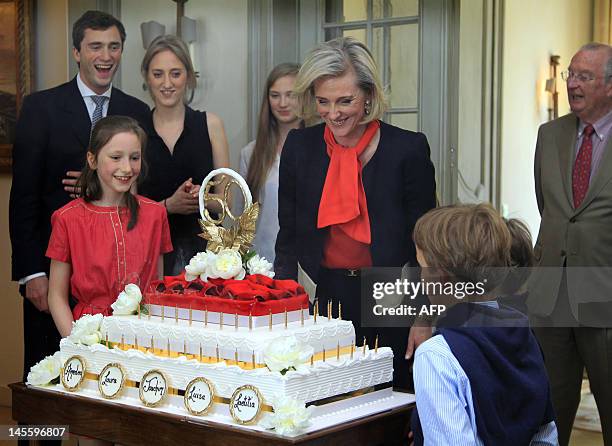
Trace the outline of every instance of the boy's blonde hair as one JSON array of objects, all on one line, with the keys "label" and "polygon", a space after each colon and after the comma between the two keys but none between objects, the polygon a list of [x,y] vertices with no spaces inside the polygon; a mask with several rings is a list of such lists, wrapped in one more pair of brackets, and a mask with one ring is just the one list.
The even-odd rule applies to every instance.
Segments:
[{"label": "boy's blonde hair", "polygon": [[504,220],[489,203],[482,204],[468,204],[439,207],[429,211],[418,220],[415,226],[413,237],[415,244],[422,254],[429,267],[436,268],[450,274],[452,280],[460,280],[472,283],[484,282],[487,290],[494,289],[503,279],[503,274],[496,274],[494,270],[509,267],[512,237]]}]

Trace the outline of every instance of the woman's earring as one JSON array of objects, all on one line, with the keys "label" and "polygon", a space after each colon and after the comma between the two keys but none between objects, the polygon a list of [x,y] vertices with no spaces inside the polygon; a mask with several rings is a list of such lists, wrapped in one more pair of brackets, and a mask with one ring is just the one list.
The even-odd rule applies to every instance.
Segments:
[{"label": "woman's earring", "polygon": [[366,100],[365,103],[364,107],[364,111],[365,115],[369,115],[371,110],[371,105],[370,100]]}]

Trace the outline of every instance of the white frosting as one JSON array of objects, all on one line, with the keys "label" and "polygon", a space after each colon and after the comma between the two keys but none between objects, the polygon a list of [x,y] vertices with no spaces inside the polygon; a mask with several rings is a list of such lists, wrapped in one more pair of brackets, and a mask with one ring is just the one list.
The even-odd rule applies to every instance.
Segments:
[{"label": "white frosting", "polygon": [[339,361],[334,357],[325,362],[317,361],[313,366],[305,365],[294,371],[290,371],[283,375],[278,372],[271,372],[266,368],[247,370],[234,365],[228,365],[224,362],[208,364],[184,357],[162,357],[136,350],[109,349],[100,343],[90,346],[75,344],[67,339],[63,339],[60,344],[60,349],[62,360],[77,354],[86,359],[87,371],[98,375],[107,363],[116,362],[123,366],[130,380],[139,381],[146,372],[152,369],[160,369],[168,378],[169,386],[183,390],[193,378],[201,376],[210,380],[214,385],[216,394],[223,397],[230,398],[235,389],[245,384],[251,384],[257,387],[268,402],[274,395],[279,394],[309,402],[361,389],[367,387],[390,382],[393,374],[393,353],[389,347],[378,348],[378,353],[368,349],[363,356],[361,350],[356,350],[352,359],[347,355],[342,355]]},{"label": "white frosting", "polygon": [[124,343],[134,345],[136,337],[139,346],[150,347],[152,337],[156,348],[166,349],[169,341],[172,352],[183,352],[185,347],[190,354],[199,355],[201,345],[203,356],[216,357],[216,349],[218,345],[220,357],[233,360],[237,350],[239,361],[251,362],[254,353],[256,363],[264,363],[263,352],[270,341],[279,337],[294,336],[303,344],[312,346],[315,352],[320,352],[325,348],[328,352],[328,356],[334,356],[338,345],[348,348],[355,340],[354,325],[348,321],[318,317],[315,324],[313,318],[306,320],[303,326],[300,321],[289,323],[286,329],[282,326],[274,326],[272,331],[267,327],[255,327],[251,330],[244,327],[235,328],[226,326],[222,329],[210,322],[206,328],[202,322],[194,323],[190,327],[188,321],[166,317],[163,323],[161,317],[151,316],[150,320],[145,316],[112,316],[104,318],[100,331],[104,340],[107,335],[110,342],[120,343],[123,335]]}]

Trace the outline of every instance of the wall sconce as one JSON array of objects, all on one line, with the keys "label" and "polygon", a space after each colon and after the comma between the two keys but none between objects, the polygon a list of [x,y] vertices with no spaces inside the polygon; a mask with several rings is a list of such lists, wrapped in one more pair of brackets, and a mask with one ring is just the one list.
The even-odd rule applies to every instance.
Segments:
[{"label": "wall sconce", "polygon": [[549,121],[558,118],[558,102],[557,79],[557,68],[559,64],[560,56],[558,55],[551,55],[549,60],[550,72],[552,77],[546,80],[545,91],[551,94],[552,98],[552,105],[548,109],[548,115]]},{"label": "wall sconce", "polygon": [[[196,64],[195,53],[195,44],[197,41],[197,21],[184,15],[184,4],[189,0],[173,0],[177,5],[176,35],[180,37],[187,45],[189,49],[189,53],[195,72],[196,78],[200,78],[200,74]],[[145,52],[154,39],[162,35],[166,34],[166,26],[154,21],[149,21],[140,24],[143,45]],[[192,91],[187,103],[191,103],[195,92]],[[146,85],[143,83],[143,89],[146,89]]]}]

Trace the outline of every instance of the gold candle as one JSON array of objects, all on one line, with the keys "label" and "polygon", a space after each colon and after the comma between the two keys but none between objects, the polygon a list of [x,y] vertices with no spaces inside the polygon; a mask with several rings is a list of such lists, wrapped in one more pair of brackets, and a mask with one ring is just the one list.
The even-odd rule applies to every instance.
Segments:
[{"label": "gold candle", "polygon": [[236,365],[238,365],[238,352],[236,347],[235,351],[234,358]]},{"label": "gold candle", "polygon": [[366,343],[366,338],[364,335],[363,341],[363,345],[362,350],[363,348],[362,355],[365,356],[366,348],[367,344]]},{"label": "gold candle", "polygon": [[327,315],[328,321],[331,320],[332,305],[333,305],[331,300],[328,300],[327,305]]},{"label": "gold candle", "polygon": [[192,326],[192,308],[190,304],[189,309],[189,326]]},{"label": "gold candle", "polygon": [[353,359],[354,351],[355,347],[355,343],[356,342],[352,341],[351,346],[350,355],[350,359]]},{"label": "gold candle", "polygon": [[302,306],[300,309],[300,316],[301,326],[304,326],[304,309]]},{"label": "gold candle", "polygon": [[235,316],[235,330],[238,330],[238,314],[236,311]]},{"label": "gold candle", "polygon": [[208,323],[208,312],[207,307],[205,307],[205,311],[204,320],[205,327],[207,327]]},{"label": "gold candle", "polygon": [[314,352],[312,356],[311,354],[310,363],[310,365],[313,366],[314,364]]},{"label": "gold candle", "polygon": [[378,342],[379,340],[378,335],[377,333],[375,340],[375,344],[374,349],[375,353],[377,353],[378,347]]},{"label": "gold candle", "polygon": [[341,320],[342,320],[342,305],[340,301],[338,304],[338,319]]},{"label": "gold candle", "polygon": [[165,318],[165,307],[163,304],[161,307],[161,313],[162,323],[164,322]]},{"label": "gold candle", "polygon": [[141,312],[140,303],[137,307],[137,311],[138,319],[141,319]]},{"label": "gold candle", "polygon": [[249,330],[252,330],[252,312],[250,312],[249,315],[249,320],[248,322],[249,326]]},{"label": "gold candle", "polygon": [[108,332],[106,332],[105,335],[105,340],[107,348],[110,348],[108,336]]},{"label": "gold candle", "polygon": [[285,306],[284,315],[285,329],[289,328],[288,327],[288,313],[286,308]]},{"label": "gold candle", "polygon": [[255,369],[256,367],[255,358],[255,354],[253,349],[252,354],[252,368]]},{"label": "gold candle", "polygon": [[178,324],[178,304],[175,304],[175,310],[174,314],[175,318],[175,324]]},{"label": "gold candle", "polygon": [[122,350],[125,349],[124,336],[122,333],[121,340],[121,348]]},{"label": "gold candle", "polygon": [[170,356],[171,351],[170,346],[170,342],[168,337],[167,340],[167,355]]},{"label": "gold candle", "polygon": [[199,361],[202,362],[202,346],[200,342],[199,347]]},{"label": "gold candle", "polygon": [[151,352],[154,353],[154,339],[152,335],[151,337],[151,344],[150,342],[151,347],[149,348],[151,348]]},{"label": "gold candle", "polygon": [[319,309],[318,304],[318,299],[315,299],[314,310],[314,322],[316,325],[318,313]]},{"label": "gold candle", "polygon": [[326,360],[326,351],[324,346],[323,348],[322,355],[322,359],[324,363]]},{"label": "gold candle", "polygon": [[219,314],[219,330],[222,330],[223,328],[223,314],[225,313],[221,312]]},{"label": "gold candle", "polygon": [[340,348],[339,341],[337,344],[336,359],[339,360],[340,358]]},{"label": "gold candle", "polygon": [[186,340],[184,340],[183,351],[183,352],[185,356],[187,355],[187,351]]},{"label": "gold candle", "polygon": [[272,328],[272,311],[270,308],[269,313],[269,329],[271,332]]},{"label": "gold candle", "polygon": [[219,350],[218,343],[216,346],[216,362],[218,363],[220,361]]},{"label": "gold candle", "polygon": [[137,350],[139,349],[138,344],[137,336],[135,335],[134,341],[135,349]]}]

